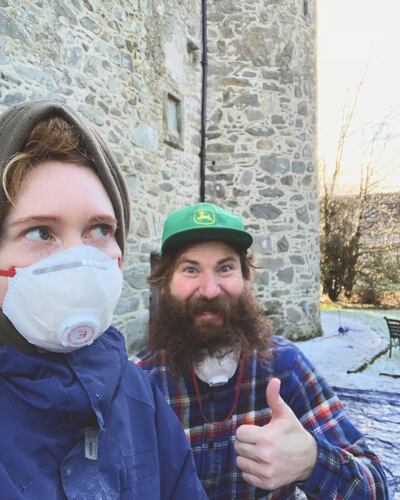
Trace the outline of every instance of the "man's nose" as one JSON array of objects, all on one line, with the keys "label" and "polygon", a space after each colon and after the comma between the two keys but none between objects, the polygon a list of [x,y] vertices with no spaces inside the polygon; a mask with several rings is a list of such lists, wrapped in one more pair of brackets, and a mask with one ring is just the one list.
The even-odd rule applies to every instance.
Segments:
[{"label": "man's nose", "polygon": [[212,299],[216,297],[220,294],[221,289],[219,284],[218,279],[213,273],[204,273],[201,278],[201,282],[199,288],[199,293],[204,297],[208,299]]}]

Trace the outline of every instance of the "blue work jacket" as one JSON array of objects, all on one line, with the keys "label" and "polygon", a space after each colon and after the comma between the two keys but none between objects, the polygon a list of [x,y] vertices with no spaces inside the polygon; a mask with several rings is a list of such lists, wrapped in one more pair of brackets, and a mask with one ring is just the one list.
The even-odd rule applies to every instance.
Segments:
[{"label": "blue work jacket", "polygon": [[139,368],[127,362],[123,336],[112,327],[90,346],[68,354],[45,353],[41,354],[25,354],[9,347],[0,347],[0,497],[9,500],[46,499],[106,500],[117,499],[164,500],[205,499],[206,495],[197,478],[189,444],[179,422],[150,377]]}]

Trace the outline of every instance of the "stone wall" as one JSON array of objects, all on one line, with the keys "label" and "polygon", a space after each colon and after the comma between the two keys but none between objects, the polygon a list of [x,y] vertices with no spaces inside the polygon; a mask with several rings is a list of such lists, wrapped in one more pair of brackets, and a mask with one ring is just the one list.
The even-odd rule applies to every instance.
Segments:
[{"label": "stone wall", "polygon": [[[126,333],[131,345],[139,341],[147,316],[149,294],[146,279],[149,269],[149,253],[158,248],[164,215],[177,206],[197,201],[199,197],[199,159],[201,92],[201,66],[198,48],[201,29],[199,1],[191,0],[123,0],[116,2],[105,2],[101,0],[0,0],[0,111],[20,101],[53,98],[66,102],[90,119],[107,139],[125,173],[132,202],[132,223],[127,254],[124,264],[125,282],[123,296],[118,306],[116,323]],[[180,144],[171,146],[167,141],[164,108],[168,93],[181,100],[183,128]]]},{"label": "stone wall", "polygon": [[[164,216],[172,209],[199,200],[199,164],[201,91],[201,2],[193,0],[121,0],[117,2],[96,0],[0,0],[0,112],[14,103],[32,99],[55,98],[66,102],[90,119],[107,139],[125,173],[132,202],[132,224],[124,266],[125,286],[116,314],[116,323],[128,337],[128,346],[132,352],[141,341],[148,314],[149,290],[145,279],[148,273],[150,251],[158,249]],[[209,72],[207,179],[207,201],[214,201],[241,214],[256,236],[255,253],[261,268],[257,276],[257,292],[264,304],[286,336],[298,337],[314,334],[318,329],[318,269],[316,179],[314,154],[315,128],[314,36],[315,16],[312,3],[307,0],[219,1],[209,1]],[[306,3],[310,12],[303,13]]]},{"label": "stone wall", "polygon": [[319,269],[318,212],[316,162],[316,44],[315,39],[316,15],[314,2],[306,0],[273,0],[255,1],[215,0],[209,3],[209,90],[206,194],[208,199],[228,207],[244,217],[247,225],[256,235],[254,254],[260,268],[256,278],[257,293],[279,332],[291,338],[310,337],[319,333]]}]

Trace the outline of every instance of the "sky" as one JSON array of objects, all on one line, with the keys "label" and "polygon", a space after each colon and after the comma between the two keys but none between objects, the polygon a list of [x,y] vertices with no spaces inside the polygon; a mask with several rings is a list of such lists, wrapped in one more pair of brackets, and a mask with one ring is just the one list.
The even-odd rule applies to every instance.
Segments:
[{"label": "sky", "polygon": [[379,191],[400,191],[400,24],[400,0],[325,0],[317,0],[318,24],[318,123],[319,130],[318,156],[326,161],[328,175],[335,162],[339,133],[344,109],[349,110],[357,94],[357,89],[362,82],[343,157],[343,173],[340,187],[343,191],[356,190],[359,183],[361,168],[371,159],[380,182]]}]

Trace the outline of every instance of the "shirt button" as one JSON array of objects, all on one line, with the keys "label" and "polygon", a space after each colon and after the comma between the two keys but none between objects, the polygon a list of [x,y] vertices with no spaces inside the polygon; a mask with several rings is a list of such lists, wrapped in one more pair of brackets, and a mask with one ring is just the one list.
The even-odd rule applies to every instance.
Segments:
[{"label": "shirt button", "polygon": [[74,420],[75,418],[75,413],[71,412],[70,412],[66,414],[65,415],[65,421],[70,422]]},{"label": "shirt button", "polygon": [[209,442],[208,445],[208,449],[213,449],[214,445],[214,443],[213,442]]}]

